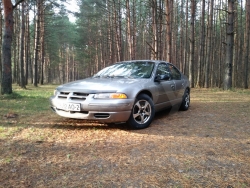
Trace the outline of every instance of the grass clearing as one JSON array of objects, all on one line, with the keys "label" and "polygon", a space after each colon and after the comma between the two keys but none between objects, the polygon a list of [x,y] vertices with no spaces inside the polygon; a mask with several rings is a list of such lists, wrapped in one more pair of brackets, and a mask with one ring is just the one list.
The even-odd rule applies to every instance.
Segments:
[{"label": "grass clearing", "polygon": [[[49,98],[56,86],[39,86],[38,88],[29,85],[27,90],[23,90],[14,85],[14,94],[1,96],[0,97],[0,187],[109,187],[233,187],[246,188],[250,186],[250,90],[241,90],[225,91],[218,89],[192,89],[191,94],[191,108],[185,112],[178,112],[167,110],[157,114],[152,124],[149,128],[141,130],[129,130],[125,125],[114,125],[110,126],[94,122],[79,120],[75,120],[59,117],[49,109]],[[11,118],[4,117],[9,114],[17,114],[18,116]]]}]

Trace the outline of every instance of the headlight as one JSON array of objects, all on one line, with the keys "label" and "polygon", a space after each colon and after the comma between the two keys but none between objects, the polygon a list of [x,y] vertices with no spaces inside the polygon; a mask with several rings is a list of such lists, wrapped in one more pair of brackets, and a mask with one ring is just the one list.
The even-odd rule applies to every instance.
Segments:
[{"label": "headlight", "polygon": [[127,99],[127,95],[122,93],[101,93],[99,94],[95,94],[94,97],[96,99]]},{"label": "headlight", "polygon": [[54,95],[55,97],[58,93],[58,90],[54,90]]}]

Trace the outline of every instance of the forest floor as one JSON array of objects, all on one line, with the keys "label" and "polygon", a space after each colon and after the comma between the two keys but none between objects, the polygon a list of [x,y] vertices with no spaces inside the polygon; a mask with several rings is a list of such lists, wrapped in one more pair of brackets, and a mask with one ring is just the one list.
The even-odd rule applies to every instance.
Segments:
[{"label": "forest floor", "polygon": [[245,188],[250,187],[250,90],[223,91],[218,89],[192,89],[191,94],[191,105],[188,111],[181,111],[167,110],[157,113],[154,120],[149,128],[141,130],[130,130],[124,124],[108,126],[100,123],[68,119],[57,116],[49,110],[48,97],[53,91],[53,86],[43,86],[36,89],[31,87],[27,90],[16,90],[12,96],[0,96],[0,188],[17,187],[91,187],[117,188],[172,187],[202,187]]}]

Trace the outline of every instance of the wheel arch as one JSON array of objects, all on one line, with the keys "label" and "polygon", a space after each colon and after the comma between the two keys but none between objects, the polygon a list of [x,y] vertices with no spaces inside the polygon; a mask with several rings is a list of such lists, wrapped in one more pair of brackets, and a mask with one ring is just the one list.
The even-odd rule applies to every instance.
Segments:
[{"label": "wheel arch", "polygon": [[153,96],[151,92],[148,90],[143,90],[139,92],[138,93],[136,96],[137,98],[140,94],[144,94],[148,95],[153,101]]},{"label": "wheel arch", "polygon": [[186,89],[190,95],[190,87],[187,87]]}]

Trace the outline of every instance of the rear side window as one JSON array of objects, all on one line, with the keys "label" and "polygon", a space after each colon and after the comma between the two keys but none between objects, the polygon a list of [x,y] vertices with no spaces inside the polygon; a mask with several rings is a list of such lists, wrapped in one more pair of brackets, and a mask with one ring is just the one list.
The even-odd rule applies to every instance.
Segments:
[{"label": "rear side window", "polygon": [[181,74],[177,68],[170,64],[168,64],[170,72],[171,72],[172,78],[172,79],[177,80],[181,80]]}]

